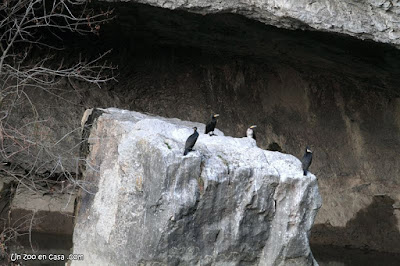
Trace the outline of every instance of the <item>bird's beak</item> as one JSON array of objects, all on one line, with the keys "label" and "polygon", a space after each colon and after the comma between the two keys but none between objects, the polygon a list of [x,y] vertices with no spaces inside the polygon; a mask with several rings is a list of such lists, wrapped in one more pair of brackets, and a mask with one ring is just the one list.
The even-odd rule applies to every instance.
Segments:
[{"label": "bird's beak", "polygon": [[249,128],[251,129],[256,128],[258,126],[254,125]]},{"label": "bird's beak", "polygon": [[308,154],[309,153],[311,153],[313,152],[309,149],[307,149]]},{"label": "bird's beak", "polygon": [[218,117],[219,115],[220,114],[215,114],[214,117]]}]

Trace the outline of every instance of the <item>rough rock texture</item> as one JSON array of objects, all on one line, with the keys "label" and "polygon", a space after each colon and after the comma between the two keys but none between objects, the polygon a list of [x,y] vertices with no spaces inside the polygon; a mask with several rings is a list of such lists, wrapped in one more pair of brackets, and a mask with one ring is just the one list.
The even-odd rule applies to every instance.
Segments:
[{"label": "rough rock texture", "polygon": [[400,45],[400,1],[396,0],[374,0],[356,1],[334,0],[323,0],[319,1],[311,0],[225,0],[221,1],[205,0],[131,0],[131,2],[137,2],[172,9],[180,9],[203,14],[214,13],[234,13],[243,15],[247,17],[264,23],[270,25],[291,29],[305,28],[346,34],[363,39],[371,39],[375,41]]},{"label": "rough rock texture", "polygon": [[195,125],[204,132],[204,124],[162,118],[116,109],[106,109],[93,123],[88,141],[89,151],[84,179],[93,185],[88,193],[83,191],[78,203],[78,213],[74,233],[74,253],[85,254],[85,261],[73,261],[71,265],[111,265],[118,261],[118,265],[186,265],[315,265],[308,241],[309,231],[321,202],[315,175],[303,176],[299,160],[290,155],[259,149],[253,139],[225,137],[218,129],[214,132],[219,136],[211,137],[201,133],[193,151],[186,156],[182,155],[185,141]]},{"label": "rough rock texture", "polygon": [[[306,144],[310,144],[314,152],[314,160],[310,170],[318,176],[320,192],[324,203],[317,215],[311,238],[313,243],[333,244],[391,252],[399,251],[400,237],[396,238],[400,231],[400,158],[398,154],[400,147],[400,50],[383,44],[362,41],[351,37],[313,31],[296,31],[279,29],[233,14],[215,14],[203,15],[136,4],[118,2],[113,7],[118,16],[112,23],[102,26],[100,38],[65,38],[67,59],[81,54],[96,56],[112,47],[113,53],[110,60],[119,65],[118,83],[101,88],[91,88],[82,83],[74,82],[74,88],[66,83],[62,91],[62,99],[47,92],[36,90],[26,91],[37,110],[39,123],[26,125],[32,108],[28,101],[23,109],[19,104],[10,115],[18,123],[17,129],[40,129],[35,135],[45,139],[49,152],[41,153],[37,161],[35,153],[29,150],[29,160],[23,160],[24,163],[38,162],[51,172],[60,158],[68,171],[75,172],[81,138],[78,128],[85,108],[102,107],[115,107],[205,123],[213,112],[221,114],[218,126],[227,136],[242,137],[249,125],[257,124],[258,146],[264,149],[273,148],[301,157]],[[50,155],[57,160],[49,162],[42,155]],[[67,138],[62,138],[71,131]],[[378,215],[385,215],[381,220]]]},{"label": "rough rock texture", "polygon": [[[316,219],[310,239],[315,243],[365,248],[388,252],[399,252],[400,242],[400,179],[400,158],[397,153],[400,148],[400,52],[385,46],[327,34],[318,34],[314,32],[282,31],[247,20],[241,17],[226,14],[203,16],[142,6],[126,12],[113,36],[122,40],[129,40],[130,48],[119,49],[130,62],[120,61],[120,68],[125,73],[111,92],[120,95],[118,104],[125,108],[193,121],[205,122],[212,111],[221,114],[219,125],[226,135],[238,137],[243,136],[248,125],[257,124],[259,146],[266,149],[274,146],[299,157],[303,155],[305,145],[310,144],[314,152],[314,160],[310,170],[319,177],[320,189],[324,203]],[[128,14],[135,14],[135,21],[127,20]],[[385,195],[382,201],[379,195]]]}]

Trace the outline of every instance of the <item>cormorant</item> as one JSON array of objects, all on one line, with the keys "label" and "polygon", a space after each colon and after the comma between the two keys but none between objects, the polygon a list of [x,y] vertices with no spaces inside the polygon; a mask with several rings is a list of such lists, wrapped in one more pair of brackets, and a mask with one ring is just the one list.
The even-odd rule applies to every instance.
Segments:
[{"label": "cormorant", "polygon": [[254,138],[252,139],[256,140],[256,136],[254,128],[258,127],[256,125],[252,125],[254,126],[249,127],[246,132],[246,136],[250,138]]},{"label": "cormorant", "polygon": [[210,135],[210,136],[215,135],[214,132],[214,130],[216,126],[217,120],[217,116],[218,118],[219,114],[215,114],[211,117],[211,121],[208,122],[206,126],[205,134],[207,134],[211,132],[213,133],[211,134]]},{"label": "cormorant", "polygon": [[192,149],[196,142],[199,135],[199,133],[197,131],[197,127],[193,127],[194,131],[194,133],[189,136],[186,141],[185,146],[184,155],[187,155]]},{"label": "cormorant", "polygon": [[302,167],[304,172],[304,176],[307,176],[308,169],[312,162],[312,152],[307,145],[305,152],[305,153],[301,161],[302,163]]}]

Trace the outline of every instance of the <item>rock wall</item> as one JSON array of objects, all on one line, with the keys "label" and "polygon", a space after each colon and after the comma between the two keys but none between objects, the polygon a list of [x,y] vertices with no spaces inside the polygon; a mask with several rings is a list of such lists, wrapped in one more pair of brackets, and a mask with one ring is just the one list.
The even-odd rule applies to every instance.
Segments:
[{"label": "rock wall", "polygon": [[[203,15],[127,3],[114,4],[119,17],[111,24],[102,26],[101,38],[65,38],[67,58],[78,54],[95,55],[110,48],[114,49],[111,61],[119,65],[118,82],[102,88],[91,88],[82,83],[64,84],[61,98],[37,90],[27,91],[37,111],[41,122],[34,125],[38,135],[48,144],[40,156],[30,150],[24,163],[38,162],[47,170],[60,160],[68,171],[77,172],[78,150],[81,139],[79,128],[82,114],[86,108],[111,106],[204,123],[214,111],[221,114],[218,126],[227,136],[242,137],[249,125],[257,124],[258,146],[264,149],[271,148],[280,150],[301,157],[305,145],[310,144],[315,154],[311,171],[317,175],[324,204],[318,214],[311,238],[314,243],[331,244],[396,252],[400,246],[400,238],[396,237],[400,231],[399,190],[400,160],[397,152],[400,148],[400,91],[400,51],[387,46],[332,34],[278,29],[232,14]],[[19,104],[14,112],[16,124],[22,122],[19,127],[27,130],[26,121],[32,106],[28,101],[23,109]],[[47,160],[47,155],[51,155],[52,161]],[[381,214],[386,218],[378,219]]]},{"label": "rock wall", "polygon": [[400,45],[400,27],[399,23],[400,13],[400,1],[378,0],[355,1],[331,0],[316,1],[312,0],[234,0],[215,1],[205,0],[196,0],[192,1],[176,0],[131,0],[131,2],[136,2],[171,9],[178,9],[202,14],[217,13],[236,13],[261,22],[266,24],[289,29],[303,29],[325,31],[340,33],[363,39],[370,39],[375,41]]},{"label": "rock wall", "polygon": [[[314,151],[314,160],[310,170],[317,175],[324,203],[317,217],[311,238],[313,243],[332,244],[390,252],[399,252],[400,242],[398,235],[400,231],[399,192],[400,159],[396,151],[400,149],[400,94],[398,88],[400,81],[400,53],[384,46],[331,35],[322,35],[304,32],[280,31],[232,15],[197,16],[184,13],[139,7],[135,13],[135,23],[130,23],[126,17],[121,24],[133,26],[123,27],[115,35],[122,39],[131,39],[130,48],[121,49],[130,62],[125,64],[120,61],[125,74],[113,92],[121,96],[119,104],[123,107],[187,120],[204,122],[213,111],[221,115],[218,127],[231,136],[243,136],[248,125],[258,124],[258,145],[264,149],[273,148],[301,156],[305,145],[310,144]],[[385,209],[382,221],[376,217],[381,204]],[[128,33],[136,33],[134,38],[128,37]],[[152,13],[154,20],[148,20]],[[141,39],[145,44],[135,41]]]},{"label": "rock wall", "polygon": [[[173,119],[168,119],[115,109],[105,109],[92,125],[88,139],[89,151],[84,178],[90,185],[78,201],[73,253],[86,255],[84,261],[73,261],[71,265],[111,265],[116,263],[122,265],[315,265],[308,241],[309,232],[321,202],[315,175],[303,176],[300,161],[293,156],[259,149],[253,139],[225,137],[218,129],[215,133],[219,136],[211,137],[203,133],[205,125]],[[186,156],[182,156],[185,140],[192,132],[192,126],[198,126],[200,134],[194,150]]]}]

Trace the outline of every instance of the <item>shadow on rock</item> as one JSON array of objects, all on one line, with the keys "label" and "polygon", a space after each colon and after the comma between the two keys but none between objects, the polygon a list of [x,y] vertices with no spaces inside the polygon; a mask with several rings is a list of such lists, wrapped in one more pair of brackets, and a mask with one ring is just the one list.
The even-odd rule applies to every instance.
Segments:
[{"label": "shadow on rock", "polygon": [[345,227],[334,227],[328,224],[317,224],[312,229],[310,243],[316,245],[331,245],[345,247],[396,253],[400,253],[400,233],[397,227],[398,222],[394,212],[393,204],[396,202],[387,195],[374,196],[373,201],[368,207],[359,211],[356,216],[347,223]]},{"label": "shadow on rock", "polygon": [[342,247],[338,247],[327,245],[312,245],[312,251],[316,260],[320,266],[366,266],[364,265],[373,266],[396,266],[400,265],[400,254],[389,253],[383,252],[379,252],[367,250],[355,249]]}]

